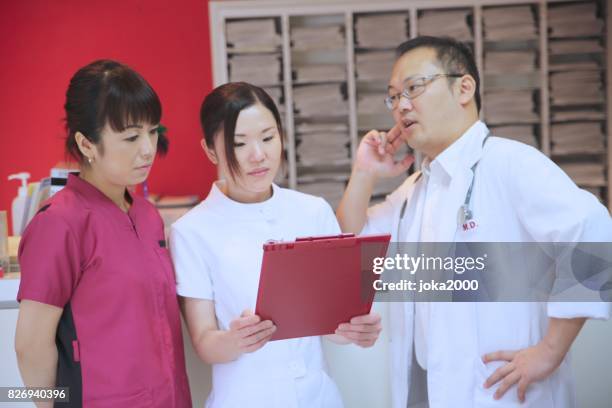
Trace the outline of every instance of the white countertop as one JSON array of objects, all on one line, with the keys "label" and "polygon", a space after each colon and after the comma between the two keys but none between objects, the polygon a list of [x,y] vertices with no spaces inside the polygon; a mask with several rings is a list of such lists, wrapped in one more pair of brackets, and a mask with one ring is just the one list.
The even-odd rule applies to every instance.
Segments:
[{"label": "white countertop", "polygon": [[18,303],[16,300],[17,293],[19,287],[20,279],[14,279],[4,278],[0,280],[0,309],[7,309],[18,308]]}]

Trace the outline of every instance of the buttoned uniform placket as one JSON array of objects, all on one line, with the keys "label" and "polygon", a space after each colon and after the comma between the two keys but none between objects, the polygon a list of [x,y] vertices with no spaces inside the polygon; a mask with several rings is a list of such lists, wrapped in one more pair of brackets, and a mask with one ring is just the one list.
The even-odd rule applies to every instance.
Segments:
[{"label": "buttoned uniform placket", "polygon": [[[146,257],[159,266],[151,268],[154,272],[156,278],[146,280],[151,284],[150,289],[155,300],[153,303],[155,307],[155,319],[157,331],[160,335],[157,339],[158,346],[160,351],[165,358],[159,359],[165,366],[165,371],[170,383],[172,383],[173,374],[176,368],[175,356],[173,352],[172,339],[172,334],[169,325],[169,318],[165,305],[166,301],[163,288],[164,282],[168,283],[165,275],[162,270],[164,261],[156,250],[151,248],[152,242],[142,241],[142,239],[130,210],[125,215],[127,221],[126,226],[130,231],[132,231],[137,242],[137,247],[141,248],[145,254],[155,253],[151,256]],[[172,402],[176,400],[176,391],[173,386],[172,391]],[[153,395],[154,400],[157,397]],[[147,266],[143,265],[143,268]]]},{"label": "buttoned uniform placket", "polygon": [[[438,160],[431,161],[425,158],[421,169],[423,176],[420,182],[424,183],[423,196],[418,198],[423,201],[422,219],[418,239],[419,245],[418,256],[423,252],[420,247],[421,243],[427,243],[440,242],[440,222],[446,218],[445,214],[441,212],[445,205],[444,199],[451,189],[452,177],[447,163],[442,164],[440,159],[446,159],[440,156]],[[428,366],[428,344],[430,315],[433,310],[429,302],[417,302],[415,306],[414,330],[415,334],[415,349],[417,360],[425,370]],[[433,247],[429,245],[429,255],[444,255],[430,253]],[[436,246],[437,250],[444,247]]]},{"label": "buttoned uniform placket", "polygon": [[[269,203],[266,203],[256,210],[261,217],[260,222],[267,231],[267,235],[279,239],[286,239],[288,238],[283,236],[283,231],[277,231],[279,212],[278,214],[279,209]],[[302,357],[291,352],[291,348],[286,344],[285,352],[286,352],[287,359],[285,367],[287,378],[296,381],[307,375],[307,367],[306,363]],[[296,393],[294,403],[295,408],[298,408],[299,404],[298,405],[299,398],[297,393],[298,389],[294,388]],[[299,342],[299,339],[289,341]]]},{"label": "buttoned uniform placket", "polygon": [[[299,358],[299,356],[294,356],[287,350],[288,359],[286,367],[288,378],[297,379],[305,376],[307,372],[306,364],[303,358]],[[277,214],[274,209],[266,205],[258,209],[257,212],[261,215],[263,224],[268,231],[268,235],[271,237],[275,237],[279,236],[276,230],[277,222]],[[299,341],[298,339],[293,341]]]}]

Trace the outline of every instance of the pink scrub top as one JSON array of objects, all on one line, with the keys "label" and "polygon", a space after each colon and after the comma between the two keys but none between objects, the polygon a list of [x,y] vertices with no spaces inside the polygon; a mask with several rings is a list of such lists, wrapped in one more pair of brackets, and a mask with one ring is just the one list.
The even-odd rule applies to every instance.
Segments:
[{"label": "pink scrub top", "polygon": [[155,207],[143,198],[131,196],[132,204],[127,214],[92,185],[76,176],[70,174],[66,187],[50,199],[32,220],[24,232],[19,249],[21,279],[17,301],[27,299],[63,308],[56,336],[58,352],[57,386],[69,387],[70,403],[57,406],[98,408],[191,407],[190,393],[186,374],[179,308],[175,288],[175,276],[164,238],[162,221]]}]

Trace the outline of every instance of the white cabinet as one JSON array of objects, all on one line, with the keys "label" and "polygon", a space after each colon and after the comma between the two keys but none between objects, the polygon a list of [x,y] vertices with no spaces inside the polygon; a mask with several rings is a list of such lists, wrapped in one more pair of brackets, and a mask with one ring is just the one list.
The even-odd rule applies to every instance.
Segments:
[{"label": "white cabinet", "polygon": [[[393,120],[383,104],[395,47],[404,40],[420,35],[448,35],[466,42],[472,48],[481,74],[483,106],[482,117],[497,135],[514,138],[537,147],[559,164],[582,187],[590,190],[612,209],[612,177],[610,131],[610,77],[607,48],[610,38],[606,2],[601,0],[575,1],[426,0],[410,1],[336,1],[210,1],[210,11],[214,82],[216,86],[229,81],[242,80],[260,85],[270,92],[281,108],[287,141],[286,151],[288,166],[283,183],[289,187],[324,196],[334,205],[339,199],[349,174],[353,155],[361,137],[370,129],[388,130]],[[375,192],[379,199],[400,184],[400,178],[379,183]]]}]

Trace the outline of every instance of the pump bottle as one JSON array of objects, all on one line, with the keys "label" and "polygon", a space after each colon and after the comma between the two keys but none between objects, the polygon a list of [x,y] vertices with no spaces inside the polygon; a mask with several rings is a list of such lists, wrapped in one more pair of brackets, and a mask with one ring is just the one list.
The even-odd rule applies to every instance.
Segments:
[{"label": "pump bottle", "polygon": [[26,214],[28,209],[28,181],[30,174],[26,172],[20,172],[22,173],[13,174],[8,176],[8,180],[21,180],[21,185],[18,189],[18,193],[12,203],[12,227],[13,235],[20,236],[23,228],[24,214]]}]

